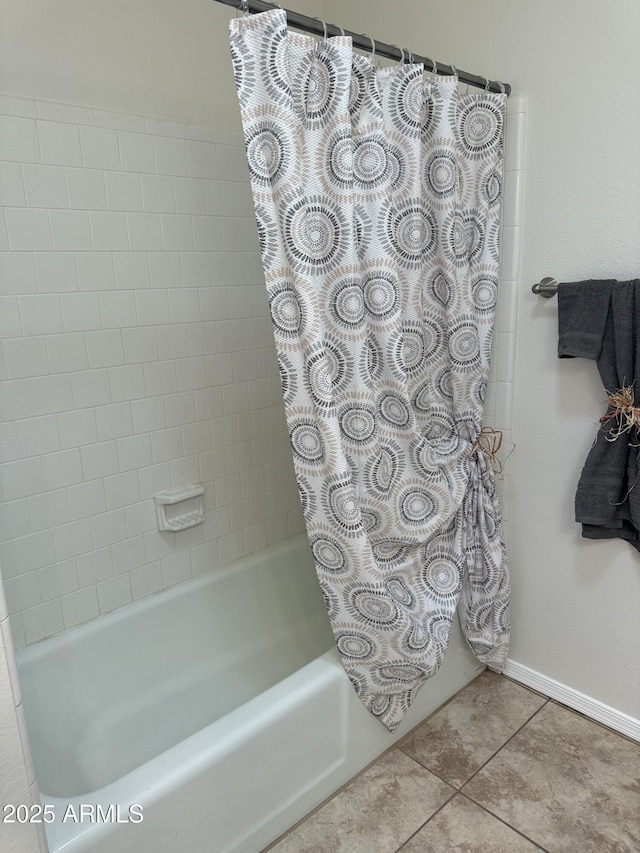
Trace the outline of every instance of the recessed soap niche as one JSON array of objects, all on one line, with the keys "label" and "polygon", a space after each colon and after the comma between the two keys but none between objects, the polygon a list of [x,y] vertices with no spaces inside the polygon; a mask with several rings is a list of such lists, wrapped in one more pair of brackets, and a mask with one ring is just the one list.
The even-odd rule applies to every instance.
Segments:
[{"label": "recessed soap niche", "polygon": [[191,484],[176,489],[168,490],[158,493],[154,497],[157,522],[159,531],[181,531],[204,522],[204,486],[197,484]]}]

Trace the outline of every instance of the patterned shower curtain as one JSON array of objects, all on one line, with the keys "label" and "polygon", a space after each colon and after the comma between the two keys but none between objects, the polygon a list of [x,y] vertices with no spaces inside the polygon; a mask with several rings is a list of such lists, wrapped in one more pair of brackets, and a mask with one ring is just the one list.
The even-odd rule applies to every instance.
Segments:
[{"label": "patterned shower curtain", "polygon": [[421,686],[442,664],[456,609],[468,644],[479,659],[499,671],[504,666],[509,642],[509,583],[491,460],[479,440],[497,295],[505,95],[459,96],[456,78],[425,79],[423,66],[411,63],[381,70],[353,51],[350,37],[317,40],[287,31],[285,11],[278,9],[231,20],[231,49],[296,476],[309,539],[339,653],[350,680],[364,705],[393,732]]}]

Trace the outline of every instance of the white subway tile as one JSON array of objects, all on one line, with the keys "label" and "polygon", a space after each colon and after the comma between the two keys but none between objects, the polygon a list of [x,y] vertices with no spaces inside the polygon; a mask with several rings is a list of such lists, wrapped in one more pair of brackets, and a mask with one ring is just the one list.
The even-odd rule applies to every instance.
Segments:
[{"label": "white subway tile", "polygon": [[0,115],[34,117],[37,117],[36,105],[34,99],[23,98],[15,96],[0,94]]},{"label": "white subway tile", "polygon": [[18,297],[19,307],[24,335],[37,335],[63,332],[63,326],[59,296],[51,294],[38,294],[36,295],[22,295]]},{"label": "white subway tile", "polygon": [[133,433],[133,427],[130,403],[125,402],[97,407],[95,410],[99,440],[106,441],[111,439],[124,437]]},{"label": "white subway tile", "polygon": [[140,498],[137,471],[131,471],[109,477],[104,479],[104,487],[106,499],[107,509],[112,510],[139,502]]},{"label": "white subway tile", "polygon": [[[39,577],[40,586],[43,602],[67,595],[77,590],[79,585],[75,558],[66,561],[55,563],[40,569],[38,573]],[[64,613],[64,603],[63,605],[63,615]]]},{"label": "white subway tile", "polygon": [[88,211],[72,210],[67,211],[59,210],[51,210],[49,214],[51,226],[51,230],[54,250],[59,251],[72,251],[89,250],[93,248],[89,215]]},{"label": "white subway tile", "polygon": [[146,132],[145,117],[110,111],[94,109],[94,118],[96,126],[104,127],[117,130],[123,130],[137,132]]},{"label": "white subway tile", "polygon": [[177,391],[183,391],[194,390],[206,387],[207,383],[206,378],[204,357],[200,356],[176,360],[175,364],[177,384]]},{"label": "white subway tile", "polygon": [[82,252],[75,255],[79,287],[83,291],[112,290],[115,286],[115,280],[113,264],[113,255],[109,252]]},{"label": "white subway tile", "polygon": [[109,380],[111,388],[111,394],[113,402],[119,402],[146,397],[144,382],[143,370],[141,365],[126,365],[119,367],[109,368]]},{"label": "white subway tile", "polygon": [[[261,426],[260,413],[258,408],[244,412],[236,414],[237,438],[239,442],[250,441],[260,436]],[[269,435],[267,438],[272,439]]]},{"label": "white subway tile", "polygon": [[273,399],[272,389],[273,387],[271,379],[259,379],[250,381],[249,380],[247,388],[248,397],[252,405],[259,409],[270,406],[277,401]]},{"label": "white subway tile", "polygon": [[5,208],[5,215],[8,239],[11,251],[46,251],[52,249],[52,242],[48,211],[16,208]]},{"label": "white subway tile", "polygon": [[184,287],[182,288],[175,288],[168,291],[170,319],[172,323],[183,323],[198,322],[200,319],[200,311],[198,293],[198,288]]},{"label": "white subway tile", "polygon": [[22,617],[25,633],[26,643],[33,643],[59,632],[64,629],[60,600],[56,599],[36,606],[22,612]]},{"label": "white subway tile", "polygon": [[515,345],[516,347],[515,333],[507,333],[499,332],[496,338],[497,347],[496,370],[496,379],[501,382],[513,382],[515,369]]},{"label": "white subway tile", "polygon": [[[53,531],[56,559],[60,561],[65,560],[78,555],[85,555],[91,550],[92,545],[89,525],[84,520],[80,520],[55,528]],[[78,570],[80,573],[80,561],[78,561]]]},{"label": "white subway tile", "polygon": [[0,159],[9,161],[39,163],[41,160],[36,123],[32,118],[2,115],[0,119]]},{"label": "white subway tile", "polygon": [[12,252],[0,253],[0,292],[12,295],[36,292],[37,288],[36,279],[36,273],[33,254],[29,252],[25,253]]},{"label": "white subway tile", "polygon": [[194,392],[195,403],[196,407],[196,420],[206,420],[222,416],[223,412],[222,394],[220,388],[207,388],[205,389],[199,389]]},{"label": "white subway tile", "polygon": [[115,131],[100,127],[92,127],[84,126],[79,128],[80,139],[83,162],[84,166],[88,168],[106,170],[120,170],[120,160],[117,135]]},{"label": "white subway tile", "polygon": [[240,283],[249,285],[264,286],[264,273],[260,255],[257,251],[252,253],[242,253],[235,255],[237,262],[239,273],[239,279]]},{"label": "white subway tile", "polygon": [[89,368],[96,368],[109,367],[124,364],[124,349],[121,329],[109,329],[85,333],[85,338],[88,355]]},{"label": "white subway tile", "polygon": [[508,430],[512,429],[513,411],[513,382],[504,382],[498,381],[496,385],[495,412],[495,420],[497,429]]},{"label": "white subway tile", "polygon": [[164,558],[161,562],[162,575],[164,588],[167,588],[186,580],[191,577],[191,559],[189,550],[185,550],[169,557]]},{"label": "white subway tile", "polygon": [[72,486],[67,489],[67,498],[69,509],[70,520],[74,521],[89,518],[93,515],[105,512],[107,508],[105,498],[104,488],[102,479],[98,479]]},{"label": "white subway tile", "polygon": [[95,330],[100,328],[102,324],[98,297],[97,293],[63,293],[60,297],[64,329],[66,332]]},{"label": "white subway tile", "polygon": [[183,392],[165,396],[165,409],[167,425],[168,427],[180,425],[195,421],[195,404],[193,392]]},{"label": "white subway tile", "polygon": [[190,323],[187,328],[189,341],[189,350],[185,355],[197,356],[200,355],[209,355],[218,352],[217,323],[211,322]]},{"label": "white subway tile", "polygon": [[243,552],[242,531],[236,531],[222,537],[217,540],[219,560],[221,566],[238,559],[243,556]]},{"label": "white subway tile", "polygon": [[142,175],[140,179],[142,191],[143,207],[144,211],[156,213],[174,213],[176,208],[173,179],[160,175]]},{"label": "white subway tile", "polygon": [[146,395],[150,397],[174,393],[177,391],[177,385],[175,371],[175,365],[172,360],[146,363],[143,367]]},{"label": "white subway tile", "polygon": [[183,455],[182,435],[179,427],[175,427],[170,429],[162,429],[150,433],[153,463],[157,463],[169,461],[179,457]]},{"label": "white subway tile", "polygon": [[502,220],[505,226],[517,226],[521,225],[524,172],[519,170],[505,174],[504,189],[502,203]]},{"label": "white subway tile", "polygon": [[0,209],[0,252],[7,252],[10,250],[10,246],[6,215],[5,211]]},{"label": "white subway tile", "polygon": [[137,319],[135,305],[135,298],[133,292],[100,292],[99,299],[103,328],[117,328],[137,326]]},{"label": "white subway tile", "polygon": [[131,172],[154,173],[155,169],[153,142],[151,137],[142,133],[132,133],[119,130],[118,135],[122,170]]},{"label": "white subway tile", "polygon": [[164,406],[164,401],[162,397],[148,397],[150,398],[140,400],[132,401],[131,405],[132,409],[133,425],[135,433],[141,433],[164,429],[166,425]]},{"label": "white subway tile", "polygon": [[142,211],[143,207],[140,176],[134,173],[120,172],[105,172],[105,179],[109,211]]},{"label": "white subway tile", "polygon": [[22,335],[22,328],[20,320],[20,313],[18,307],[18,299],[13,296],[2,296],[0,299],[0,338],[13,337],[18,337]]},{"label": "white subway tile", "polygon": [[59,373],[87,369],[89,366],[83,333],[68,333],[45,337],[51,373]]},{"label": "white subway tile", "polygon": [[79,135],[77,126],[65,123],[37,120],[37,126],[43,163],[58,165],[75,166],[83,166],[82,162]]},{"label": "white subway tile", "polygon": [[191,125],[191,138],[195,140],[218,143],[229,145],[233,143],[233,135],[231,131],[227,131],[217,130],[210,127]]},{"label": "white subway tile", "polygon": [[195,576],[210,571],[218,565],[217,542],[206,542],[191,549],[192,576]]},{"label": "white subway tile", "polygon": [[85,553],[77,559],[77,570],[80,587],[85,587],[97,584],[113,576],[113,562],[111,549],[107,547]]},{"label": "white subway tile", "polygon": [[[137,536],[122,541],[111,546],[114,573],[119,574],[126,572],[130,572],[136,568],[144,566],[146,559],[144,540],[144,536]],[[130,475],[136,479],[136,489],[137,487],[137,473],[132,471]]]},{"label": "white subway tile", "polygon": [[117,451],[119,462],[119,468],[115,469],[122,472],[136,469],[140,466],[150,465],[152,461],[150,440],[148,434],[132,436],[117,440]]},{"label": "white subway tile", "polygon": [[219,180],[215,181],[211,180],[205,180],[205,191],[206,209],[208,214],[222,217],[229,216],[235,216],[235,204],[234,183],[230,181]]},{"label": "white subway tile", "polygon": [[28,207],[47,208],[69,208],[69,201],[64,168],[56,166],[40,165],[35,164],[31,165],[25,163],[22,168]]},{"label": "white subway tile", "polygon": [[160,463],[149,466],[138,468],[138,474],[141,498],[144,500],[151,498],[158,492],[170,488],[171,484],[169,464],[165,463]]},{"label": "white subway tile", "polygon": [[93,112],[90,108],[48,101],[36,101],[36,110],[38,118],[45,120],[64,122],[73,124],[84,125],[93,125]]},{"label": "white subway tile", "polygon": [[12,541],[13,558],[16,562],[12,567],[10,562],[3,562],[3,571],[6,577],[8,571],[13,568],[13,574],[20,574],[40,568],[55,561],[54,546],[54,536],[52,530],[43,530]]},{"label": "white subway tile", "polygon": [[233,381],[233,353],[220,353],[206,356],[205,361],[205,365],[207,384],[212,387],[215,386],[229,384]]},{"label": "white subway tile", "polygon": [[208,541],[230,533],[229,516],[228,507],[223,506],[218,509],[206,513],[205,522],[205,540]]},{"label": "white subway tile", "polygon": [[[245,346],[244,330],[245,328],[241,319],[233,319],[220,321],[215,324],[216,328],[218,347],[219,352],[230,352],[244,350]],[[256,346],[251,337],[246,338],[252,342],[252,346]]]},{"label": "white subway tile", "polygon": [[10,616],[8,621],[10,628],[13,645],[16,650],[25,646],[26,644],[26,639],[22,617],[22,613]]},{"label": "white subway tile", "polygon": [[182,272],[182,280],[185,287],[208,288],[212,285],[210,258],[209,252],[182,252],[180,257]]},{"label": "white subway tile", "polygon": [[191,135],[189,125],[179,122],[146,117],[145,120],[147,133],[156,135],[156,137],[174,137],[178,138],[189,139]]},{"label": "white subway tile", "polygon": [[91,409],[82,409],[77,411],[62,412],[56,415],[61,446],[62,448],[79,447],[83,445],[97,443],[97,428],[95,418],[95,412]]},{"label": "white subway tile", "polygon": [[118,252],[114,254],[114,263],[116,286],[119,289],[126,290],[150,288],[150,281],[147,257],[145,252],[132,251],[130,252]]},{"label": "white subway tile", "polygon": [[147,562],[151,563],[176,553],[177,549],[175,533],[166,531],[153,531],[148,533],[143,537],[144,541],[146,558]]},{"label": "white subway tile", "polygon": [[219,174],[225,176],[226,180],[248,183],[249,179],[249,175],[245,152],[241,146],[217,145],[217,155]]},{"label": "white subway tile", "polygon": [[[61,489],[29,496],[26,500],[29,517],[30,528],[33,532],[42,531],[67,523],[71,520],[68,505],[66,490]],[[49,546],[53,548],[53,538]]]},{"label": "white subway tile", "polygon": [[220,448],[228,446],[232,444],[237,440],[236,427],[236,415],[222,416],[222,397],[220,389],[215,389],[219,394],[220,403],[217,409],[217,415],[213,416],[211,423],[212,448]]},{"label": "white subway tile", "polygon": [[60,449],[60,443],[55,415],[47,415],[18,421],[16,425],[21,457],[34,456],[54,452]]},{"label": "white subway tile", "polygon": [[138,290],[135,295],[136,307],[138,322],[141,326],[148,325],[158,325],[170,323],[168,295],[166,291],[154,290]]},{"label": "white subway tile", "polygon": [[62,596],[60,600],[65,627],[70,628],[94,618],[99,615],[99,610],[96,589],[95,585]]},{"label": "white subway tile", "polygon": [[256,316],[254,294],[253,287],[240,286],[242,287],[230,287],[226,288],[226,296],[230,318],[234,319],[251,318]]},{"label": "white subway tile", "polygon": [[127,525],[128,536],[133,537],[144,534],[156,529],[157,523],[153,501],[146,500],[140,503],[132,505],[125,508],[125,514]]},{"label": "white subway tile", "polygon": [[163,214],[161,217],[161,223],[163,238],[163,246],[165,250],[169,251],[194,250],[194,243],[192,221],[192,217],[188,215],[181,215]]},{"label": "white subway tile", "polygon": [[241,442],[230,446],[226,448],[227,460],[227,469],[229,474],[231,474],[249,469],[251,466],[251,448],[249,442]]},{"label": "white subway tile", "polygon": [[73,408],[73,399],[72,388],[69,375],[61,374],[31,378],[29,385],[29,393],[33,406],[31,414],[35,415],[62,412]]},{"label": "white subway tile", "polygon": [[162,175],[187,176],[187,171],[186,150],[184,141],[181,139],[156,136],[153,140],[155,151],[155,157],[157,172]]},{"label": "white subway tile", "polygon": [[133,599],[138,600],[153,594],[163,589],[162,573],[160,562],[145,565],[132,571],[130,576]]},{"label": "white subway tile", "polygon": [[160,219],[159,214],[149,213],[128,213],[127,218],[129,233],[129,239],[131,250],[142,250],[146,251],[161,250],[163,244]]},{"label": "white subway tile", "polygon": [[229,315],[226,296],[226,288],[216,287],[209,287],[207,288],[199,288],[200,314],[200,318],[204,321],[215,321],[229,319]]},{"label": "white subway tile", "polygon": [[101,548],[123,540],[127,538],[126,522],[125,517],[124,510],[120,508],[98,515],[92,516],[90,522],[92,539],[95,548]]},{"label": "white subway tile", "polygon": [[217,480],[227,475],[227,460],[226,451],[222,448],[214,450],[208,451],[201,453],[199,457],[200,477],[203,483]]},{"label": "white subway tile", "polygon": [[101,613],[107,613],[125,605],[132,601],[131,585],[130,579],[128,574],[123,574],[102,582],[97,585],[98,600]]},{"label": "white subway tile", "polygon": [[206,215],[204,184],[202,180],[190,178],[174,178],[174,188],[176,203],[176,212],[180,214],[193,214]]},{"label": "white subway tile", "polygon": [[254,216],[254,206],[250,184],[237,183],[233,183],[233,188],[235,203],[235,216],[250,218]]},{"label": "white subway tile", "polygon": [[42,599],[38,575],[38,571],[28,571],[11,578],[5,578],[4,583],[4,589],[9,614],[13,614],[35,606],[41,603]]},{"label": "white subway tile", "polygon": [[[174,460],[169,463],[172,488],[177,488],[198,481],[199,473],[199,463],[197,455],[191,455]],[[186,537],[181,537],[182,542]],[[193,534],[197,537],[197,533]]]},{"label": "white subway tile", "polygon": [[100,171],[90,169],[69,168],[65,169],[69,198],[69,206],[76,209],[91,210],[107,210],[107,201],[105,187],[104,174]]},{"label": "white subway tile", "polygon": [[256,350],[245,350],[232,353],[233,377],[233,381],[244,381],[258,378],[258,364]]},{"label": "white subway tile", "polygon": [[273,346],[273,332],[270,319],[265,318],[257,318],[253,319],[245,319],[242,321],[245,338],[246,341],[251,341],[252,348],[265,348]]},{"label": "white subway tile", "polygon": [[74,372],[71,376],[74,403],[76,408],[84,408],[105,405],[111,401],[109,382],[109,377],[106,369],[91,370]]},{"label": "white subway tile", "polygon": [[[223,247],[223,236],[220,218],[211,216],[193,216],[193,223],[194,244],[196,251],[201,251],[214,252],[221,251]],[[227,250],[226,244],[224,247]]]},{"label": "white subway tile", "polygon": [[97,250],[119,251],[129,249],[127,225],[125,213],[115,212],[92,211],[90,214],[91,230],[93,238],[93,248]]},{"label": "white subway tile", "polygon": [[190,353],[188,330],[186,325],[168,325],[156,329],[160,359],[166,359],[187,357]]},{"label": "white subway tile", "polygon": [[76,447],[66,450],[47,454],[42,457],[42,466],[46,490],[54,490],[82,482],[83,476],[80,453]]},{"label": "white subway tile", "polygon": [[[216,146],[212,143],[196,141],[186,141],[187,167],[189,176],[212,179],[218,178],[218,168],[216,160]],[[220,174],[227,174],[223,172]]]},{"label": "white subway tile", "polygon": [[8,338],[2,342],[7,375],[8,379],[17,379],[49,373],[48,361],[43,337]]},{"label": "white subway tile", "polygon": [[208,451],[211,447],[210,428],[209,421],[187,424],[181,427],[182,433],[182,441],[185,455],[189,455]]},{"label": "white subway tile", "polygon": [[[105,477],[119,472],[118,454],[115,441],[109,441],[81,447],[80,450],[85,480],[90,480]],[[125,441],[128,439],[122,439],[118,441]]]},{"label": "white subway tile", "polygon": [[158,289],[182,287],[182,275],[180,263],[180,255],[176,252],[150,252],[148,256],[152,287]]},{"label": "white subway tile", "polygon": [[0,462],[14,461],[25,455],[21,452],[18,433],[15,421],[0,423]]},{"label": "white subway tile", "polygon": [[78,286],[74,253],[57,252],[48,252],[36,253],[34,257],[37,274],[37,286],[40,293],[58,293],[68,291],[78,291]]},{"label": "white subway tile", "polygon": [[151,327],[147,328],[129,328],[122,330],[125,353],[125,358],[127,363],[137,363],[154,361],[158,359],[158,351],[155,328]]},{"label": "white subway tile", "polygon": [[266,547],[267,543],[265,522],[259,522],[248,527],[244,527],[242,531],[243,545],[243,550],[244,554],[250,554]]}]

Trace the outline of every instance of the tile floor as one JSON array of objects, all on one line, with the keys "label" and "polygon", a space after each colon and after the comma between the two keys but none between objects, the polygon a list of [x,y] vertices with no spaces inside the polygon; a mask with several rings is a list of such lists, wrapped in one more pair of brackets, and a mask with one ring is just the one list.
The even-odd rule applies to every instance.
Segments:
[{"label": "tile floor", "polygon": [[640,745],[506,678],[486,670],[444,706],[270,848],[273,853],[445,853],[526,853],[543,850],[549,853],[640,853]]}]

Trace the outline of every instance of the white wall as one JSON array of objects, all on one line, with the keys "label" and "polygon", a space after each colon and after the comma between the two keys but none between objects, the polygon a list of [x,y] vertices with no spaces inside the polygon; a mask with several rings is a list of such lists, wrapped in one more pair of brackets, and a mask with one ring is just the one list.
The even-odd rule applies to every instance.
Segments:
[{"label": "white wall", "polygon": [[543,0],[528,2],[453,0],[407,0],[401,8],[384,0],[325,0],[326,18],[479,74],[507,81],[528,99],[523,238],[517,342],[514,427],[515,453],[512,458],[508,541],[514,588],[512,659],[635,718],[640,718],[640,555],[624,543],[584,541],[573,519],[573,498],[578,476],[596,429],[604,395],[593,362],[557,360],[557,301],[532,296],[529,286],[548,274],[567,281],[589,278],[640,278],[640,53],[640,4],[635,0]]},{"label": "white wall", "polygon": [[[3,91],[29,98],[51,100],[179,121],[189,124],[219,127],[240,127],[228,42],[228,22],[234,13],[233,8],[208,0],[57,0],[53,3],[40,0],[3,0],[0,42],[0,76]],[[287,7],[306,14],[320,15],[323,0],[290,0]]]}]

